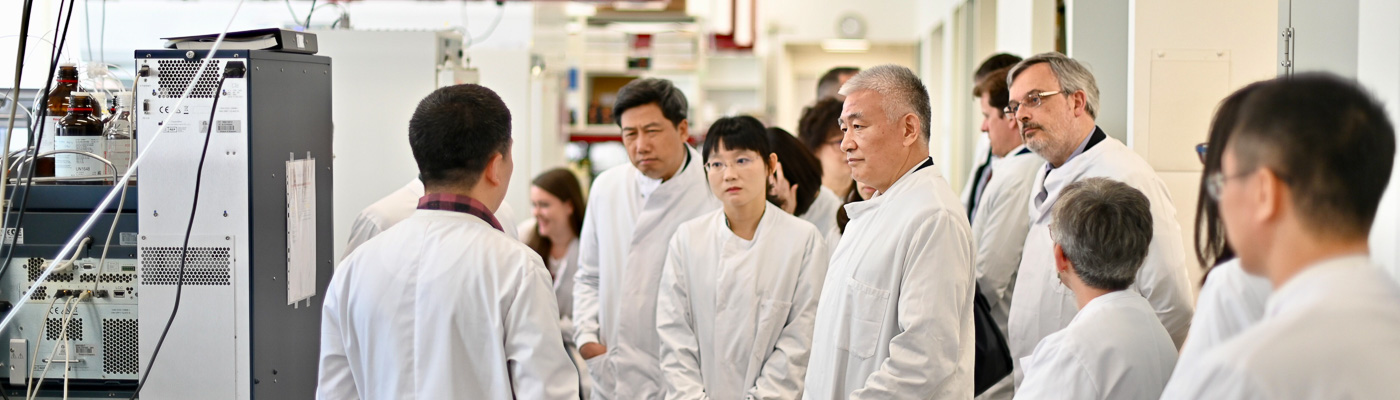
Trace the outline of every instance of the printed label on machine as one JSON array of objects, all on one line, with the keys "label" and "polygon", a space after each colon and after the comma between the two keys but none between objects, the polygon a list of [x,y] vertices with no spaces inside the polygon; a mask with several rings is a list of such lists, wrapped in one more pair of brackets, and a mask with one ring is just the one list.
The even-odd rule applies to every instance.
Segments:
[{"label": "printed label on machine", "polygon": [[[24,232],[22,228],[6,228],[4,231],[4,244],[24,244]],[[16,232],[18,232],[18,239],[16,242]]]},{"label": "printed label on machine", "polygon": [[[95,158],[84,155],[74,154],[57,154],[55,158],[55,177],[93,177],[102,176],[106,169],[105,164]],[[101,136],[62,136],[55,138],[56,149],[81,151],[99,155],[105,154],[105,138]]]}]

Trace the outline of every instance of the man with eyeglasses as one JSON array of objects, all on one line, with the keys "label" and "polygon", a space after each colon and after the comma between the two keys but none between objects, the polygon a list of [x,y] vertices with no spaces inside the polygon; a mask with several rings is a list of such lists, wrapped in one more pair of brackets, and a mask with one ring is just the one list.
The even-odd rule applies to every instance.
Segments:
[{"label": "man with eyeglasses", "polygon": [[1026,146],[1047,161],[1036,177],[1028,196],[1031,226],[1025,241],[1008,323],[1009,343],[1016,365],[1015,378],[1018,388],[1024,377],[1021,364],[1043,338],[1067,326],[1078,312],[1074,294],[1056,278],[1053,248],[1049,227],[1053,220],[1051,212],[1068,184],[1091,177],[1102,177],[1124,183],[1140,191],[1150,200],[1153,223],[1153,234],[1146,259],[1131,288],[1146,298],[1178,349],[1184,341],[1193,312],[1191,294],[1179,224],[1166,187],[1149,164],[1130,148],[1105,134],[1095,123],[1099,94],[1093,75],[1082,64],[1060,53],[1043,53],[1024,60],[1011,69],[1008,79],[1010,100],[1005,110],[1016,119]]},{"label": "man with eyeglasses", "polygon": [[1301,74],[1265,83],[1246,99],[1233,132],[1225,146],[1220,171],[1207,178],[1207,191],[1219,206],[1226,234],[1245,272],[1267,278],[1274,286],[1261,321],[1202,356],[1196,367],[1177,376],[1169,383],[1163,399],[1373,399],[1397,397],[1395,381],[1400,369],[1400,287],[1371,260],[1368,236],[1392,170],[1395,152],[1394,129],[1382,106],[1353,82],[1332,74]]}]

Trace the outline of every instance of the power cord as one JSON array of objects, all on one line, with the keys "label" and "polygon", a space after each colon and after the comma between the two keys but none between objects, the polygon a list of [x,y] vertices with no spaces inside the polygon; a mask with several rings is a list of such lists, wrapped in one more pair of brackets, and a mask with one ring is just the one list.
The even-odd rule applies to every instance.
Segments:
[{"label": "power cord", "polygon": [[[193,225],[198,208],[203,169],[208,152],[209,143],[214,125],[214,115],[217,110],[217,106],[225,80],[231,75],[235,74],[241,77],[244,71],[236,70],[233,63],[227,63],[214,91],[215,95],[211,110],[201,153],[196,172],[192,207],[181,247],[176,284],[176,291],[170,316],[155,347],[139,382],[130,399],[136,399],[146,382],[176,316],[179,310],[182,294],[188,249]],[[213,56],[212,51],[209,56]]]}]

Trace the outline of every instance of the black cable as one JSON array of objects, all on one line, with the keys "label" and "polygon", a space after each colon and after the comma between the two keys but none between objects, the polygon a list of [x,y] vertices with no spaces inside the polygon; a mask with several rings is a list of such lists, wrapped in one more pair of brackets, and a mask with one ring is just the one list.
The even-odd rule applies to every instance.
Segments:
[{"label": "black cable", "polygon": [[[68,14],[61,20],[57,22],[56,33],[62,27],[60,36],[52,43],[51,60],[45,87],[38,98],[43,106],[38,108],[33,126],[30,131],[29,144],[34,150],[33,155],[37,155],[42,141],[48,109],[47,102],[61,54],[61,50],[66,43],[68,29],[71,25],[72,13],[76,0],[68,2]],[[0,265],[0,278],[4,275],[12,261],[14,248],[17,243],[33,182],[35,168],[39,157],[30,157],[29,162],[29,168],[23,168],[24,162],[18,165],[28,174],[21,183],[25,189],[16,213],[14,226],[16,230],[15,238],[7,249],[5,259]],[[59,9],[61,13],[64,0],[60,0]],[[11,192],[11,204],[15,194]],[[34,0],[26,0],[29,4]],[[0,182],[1,185],[9,182]],[[2,246],[4,240],[0,240]],[[79,250],[74,248],[75,253]],[[23,60],[22,56],[18,59]]]},{"label": "black cable", "polygon": [[[11,92],[13,95],[6,134],[7,140],[13,140],[10,136],[13,132],[13,128],[15,124],[16,112],[20,105],[20,87],[28,38],[28,33],[30,18],[32,11],[33,0],[26,0],[23,6],[22,11],[19,37],[18,52],[16,59],[14,82]],[[3,151],[8,152],[9,142],[5,143]],[[26,125],[33,124],[31,116]],[[9,166],[3,166],[5,169]],[[4,394],[1,390],[0,394]]]},{"label": "black cable", "polygon": [[[183,240],[177,274],[176,291],[171,314],[154,349],[138,384],[130,399],[135,400],[145,384],[179,309],[185,272],[186,258],[193,225],[197,210],[202,179],[203,168],[206,158],[212,131],[215,125],[214,118],[223,85],[228,76],[228,66],[225,66],[225,70],[221,75],[217,86],[214,91],[214,100],[212,105],[203,145],[196,173],[194,188],[193,203]],[[206,58],[215,56],[211,51]]]}]

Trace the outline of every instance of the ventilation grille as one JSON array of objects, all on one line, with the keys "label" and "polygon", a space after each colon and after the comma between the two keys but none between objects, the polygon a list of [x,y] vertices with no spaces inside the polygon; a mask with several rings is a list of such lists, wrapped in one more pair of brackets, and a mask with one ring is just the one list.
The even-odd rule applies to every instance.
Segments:
[{"label": "ventilation grille", "polygon": [[25,266],[28,273],[28,281],[32,282],[36,280],[43,270],[45,260],[41,258],[29,258]]},{"label": "ventilation grille", "polygon": [[139,372],[139,358],[138,319],[104,319],[102,323],[103,335],[103,372],[111,374],[135,374]]},{"label": "ventilation grille", "polygon": [[[46,340],[60,340],[64,321],[60,318],[51,318],[46,320]],[[74,341],[83,341],[82,318],[69,318],[67,329],[67,339]]]},{"label": "ventilation grille", "polygon": [[[102,275],[101,276],[100,283],[130,283],[133,279],[134,275],[128,274],[118,274],[107,273]],[[83,275],[80,275],[80,282],[93,282],[98,279],[96,274],[87,274]]]},{"label": "ventilation grille", "polygon": [[[230,247],[189,247],[185,256],[184,285],[230,285],[232,260]],[[175,285],[179,277],[181,247],[146,247],[140,249],[142,273],[140,283],[144,285]]]},{"label": "ventilation grille", "polygon": [[30,300],[46,300],[48,297],[47,286],[41,286],[31,295]]},{"label": "ventilation grille", "polygon": [[[199,66],[204,62],[200,60],[167,59],[156,60],[159,81],[157,92],[157,98],[179,98],[185,89],[194,78]],[[213,98],[218,83],[222,61],[211,61],[206,68],[191,92],[189,98]]]}]

